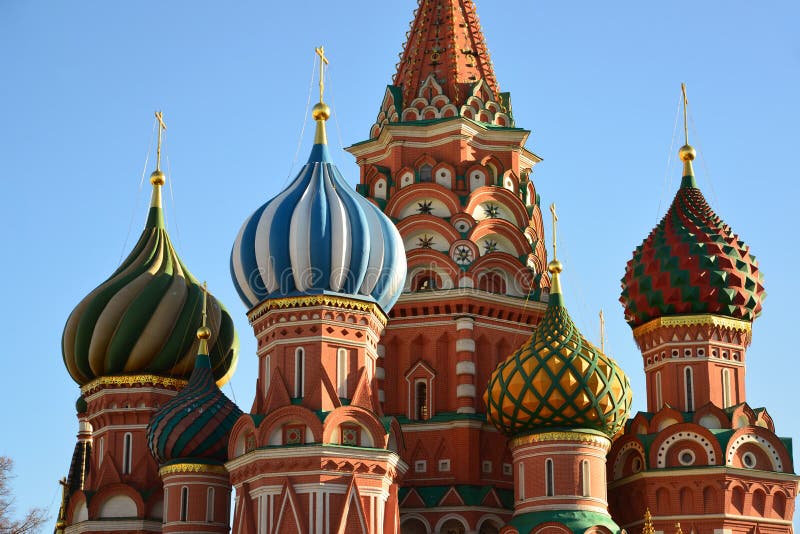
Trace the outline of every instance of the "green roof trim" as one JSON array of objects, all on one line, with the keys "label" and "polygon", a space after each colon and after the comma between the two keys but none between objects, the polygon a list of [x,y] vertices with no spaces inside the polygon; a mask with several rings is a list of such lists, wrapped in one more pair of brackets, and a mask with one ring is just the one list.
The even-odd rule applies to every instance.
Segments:
[{"label": "green roof trim", "polygon": [[587,530],[596,526],[603,526],[609,529],[613,533],[617,533],[621,531],[620,527],[607,515],[591,511],[547,511],[527,513],[516,516],[511,520],[509,524],[517,529],[521,533],[527,533],[531,531],[538,525],[549,522],[556,522],[562,524],[572,532],[576,534],[582,534]]}]

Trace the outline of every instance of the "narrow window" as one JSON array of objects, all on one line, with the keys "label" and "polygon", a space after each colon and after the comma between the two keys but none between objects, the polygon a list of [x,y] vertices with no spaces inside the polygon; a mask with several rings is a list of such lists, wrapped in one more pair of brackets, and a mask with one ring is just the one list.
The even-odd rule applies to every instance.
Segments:
[{"label": "narrow window", "polygon": [[102,464],[103,460],[104,448],[104,437],[100,437],[98,445],[98,466],[99,468]]},{"label": "narrow window", "polygon": [[685,404],[687,412],[694,412],[694,400],[693,377],[693,373],[691,367],[686,366],[684,370],[685,380],[685,398],[686,404]]},{"label": "narrow window", "polygon": [[722,369],[722,380],[723,402],[723,408],[731,407],[731,394],[730,373],[730,369]]},{"label": "narrow window", "polygon": [[589,460],[581,460],[581,489],[583,497],[588,497],[591,495],[590,486],[590,479]]},{"label": "narrow window", "polygon": [[525,486],[524,473],[525,475],[524,467],[521,462],[518,466],[518,500],[523,501],[525,498]]},{"label": "narrow window", "polygon": [[547,458],[545,462],[545,476],[546,496],[555,496],[554,487],[554,467],[552,458]]},{"label": "narrow window", "polygon": [[295,379],[294,398],[304,397],[304,350],[302,347],[298,347],[295,352]]},{"label": "narrow window", "polygon": [[337,395],[341,398],[347,398],[347,377],[348,351],[343,348],[337,349],[337,359],[336,363],[337,373]]},{"label": "narrow window", "polygon": [[215,491],[213,487],[207,489],[206,521],[210,523],[214,521],[214,503]]},{"label": "narrow window", "polygon": [[416,384],[415,413],[417,420],[428,420],[427,394],[427,383],[424,381],[418,381]]},{"label": "narrow window", "polygon": [[659,370],[655,375],[656,404],[656,411],[660,411],[663,405],[661,373]]},{"label": "narrow window", "polygon": [[180,522],[186,522],[188,514],[188,487],[183,486],[181,490],[180,515]]},{"label": "narrow window", "polygon": [[130,474],[132,466],[132,433],[125,433],[123,440],[123,449],[122,474]]},{"label": "narrow window", "polygon": [[269,390],[271,383],[271,355],[268,354],[265,359],[264,384],[264,392],[265,398]]}]

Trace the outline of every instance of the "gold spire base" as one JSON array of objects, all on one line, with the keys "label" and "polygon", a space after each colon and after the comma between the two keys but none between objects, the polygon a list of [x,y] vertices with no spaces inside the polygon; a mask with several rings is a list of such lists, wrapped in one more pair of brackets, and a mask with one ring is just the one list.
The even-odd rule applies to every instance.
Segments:
[{"label": "gold spire base", "polygon": [[150,207],[153,208],[162,208],[162,197],[161,184],[154,184],[152,193]]}]

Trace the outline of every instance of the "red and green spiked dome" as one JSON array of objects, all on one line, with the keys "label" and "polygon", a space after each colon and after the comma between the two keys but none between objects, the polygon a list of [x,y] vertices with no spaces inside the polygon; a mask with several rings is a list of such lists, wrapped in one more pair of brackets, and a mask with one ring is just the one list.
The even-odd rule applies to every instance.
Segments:
[{"label": "red and green spiked dome", "polygon": [[763,277],[755,257],[750,254],[749,247],[714,213],[696,184],[691,163],[695,156],[695,150],[686,144],[679,152],[684,164],[684,174],[681,185],[669,209],[661,221],[635,251],[625,270],[620,300],[624,307],[626,320],[632,328],[663,316],[696,314],[716,314],[742,320],[752,321],[760,314],[765,293],[762,283]]},{"label": "red and green spiked dome", "polygon": [[161,407],[154,415],[147,428],[147,441],[152,455],[160,465],[179,460],[190,460],[203,462],[222,463],[227,459],[228,438],[231,430],[242,411],[220,391],[215,382],[205,342],[211,334],[210,328],[202,327],[198,331],[197,336],[201,341],[200,352],[196,357],[195,365],[187,385],[172,399]]},{"label": "red and green spiked dome", "polygon": [[[112,275],[83,299],[72,312],[66,324],[62,339],[62,351],[64,362],[72,378],[81,385],[103,376],[145,374],[188,379],[193,368],[198,344],[193,334],[201,323],[202,288],[177,255],[165,227],[161,201],[161,186],[164,182],[163,172],[157,170],[151,177],[153,195],[145,227],[133,250]],[[213,297],[209,297],[209,321],[215,333],[209,341],[210,364],[214,377],[221,383],[226,382],[236,368],[238,341],[231,318],[224,306]]]},{"label": "red and green spiked dome", "polygon": [[560,286],[559,275],[562,269],[560,261],[551,261],[548,268],[552,276],[551,295],[546,313],[531,338],[499,365],[492,374],[484,397],[488,420],[510,438],[547,430],[596,430],[612,438],[624,425],[631,407],[632,397],[628,378],[612,359],[586,340],[574,324],[563,302]]}]

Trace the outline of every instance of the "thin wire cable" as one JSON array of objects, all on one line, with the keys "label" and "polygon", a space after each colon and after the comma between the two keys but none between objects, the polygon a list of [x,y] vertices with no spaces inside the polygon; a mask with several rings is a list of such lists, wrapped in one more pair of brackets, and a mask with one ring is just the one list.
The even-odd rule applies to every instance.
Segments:
[{"label": "thin wire cable", "polygon": [[703,152],[701,149],[702,144],[699,140],[699,137],[693,117],[690,112],[689,117],[689,124],[691,128],[693,139],[696,139],[696,152],[698,155],[704,174],[704,179],[708,182],[709,186],[712,205],[716,205],[717,199],[713,182],[704,157]]},{"label": "thin wire cable", "polygon": [[288,173],[283,185],[286,185],[292,177],[293,172],[297,163],[301,149],[310,109],[311,105],[311,101],[314,82],[314,78],[316,71],[317,61],[317,57],[315,54],[312,64],[308,95],[304,117],[295,153]]},{"label": "thin wire cable", "polygon": [[672,137],[665,167],[664,176],[661,193],[658,197],[659,199],[657,211],[655,219],[657,224],[661,215],[662,206],[664,199],[669,197],[670,192],[669,181],[670,168],[675,154],[675,147],[679,120],[683,103],[682,101],[683,97],[679,99],[676,110]]},{"label": "thin wire cable", "polygon": [[166,135],[162,144],[167,164],[167,178],[166,180],[169,185],[170,195],[170,203],[172,214],[172,222],[175,229],[176,241],[180,250],[182,248],[182,244],[178,222],[177,211],[173,192],[172,179],[169,155],[166,152]]},{"label": "thin wire cable", "polygon": [[[330,101],[331,102],[330,106],[332,110],[334,119],[334,123],[336,127],[337,135],[340,149],[344,151],[344,147],[341,132],[340,125],[336,111],[336,107],[334,104],[334,99],[331,94]],[[327,71],[328,75],[328,80],[330,81],[333,79],[330,75],[330,69]]]},{"label": "thin wire cable", "polygon": [[118,263],[118,267],[121,264],[124,257],[134,220],[140,200],[148,164],[153,142],[155,131],[155,123],[154,123],[149,143],[143,168],[135,201],[131,211],[131,215],[128,228],[125,239],[124,239]]}]

